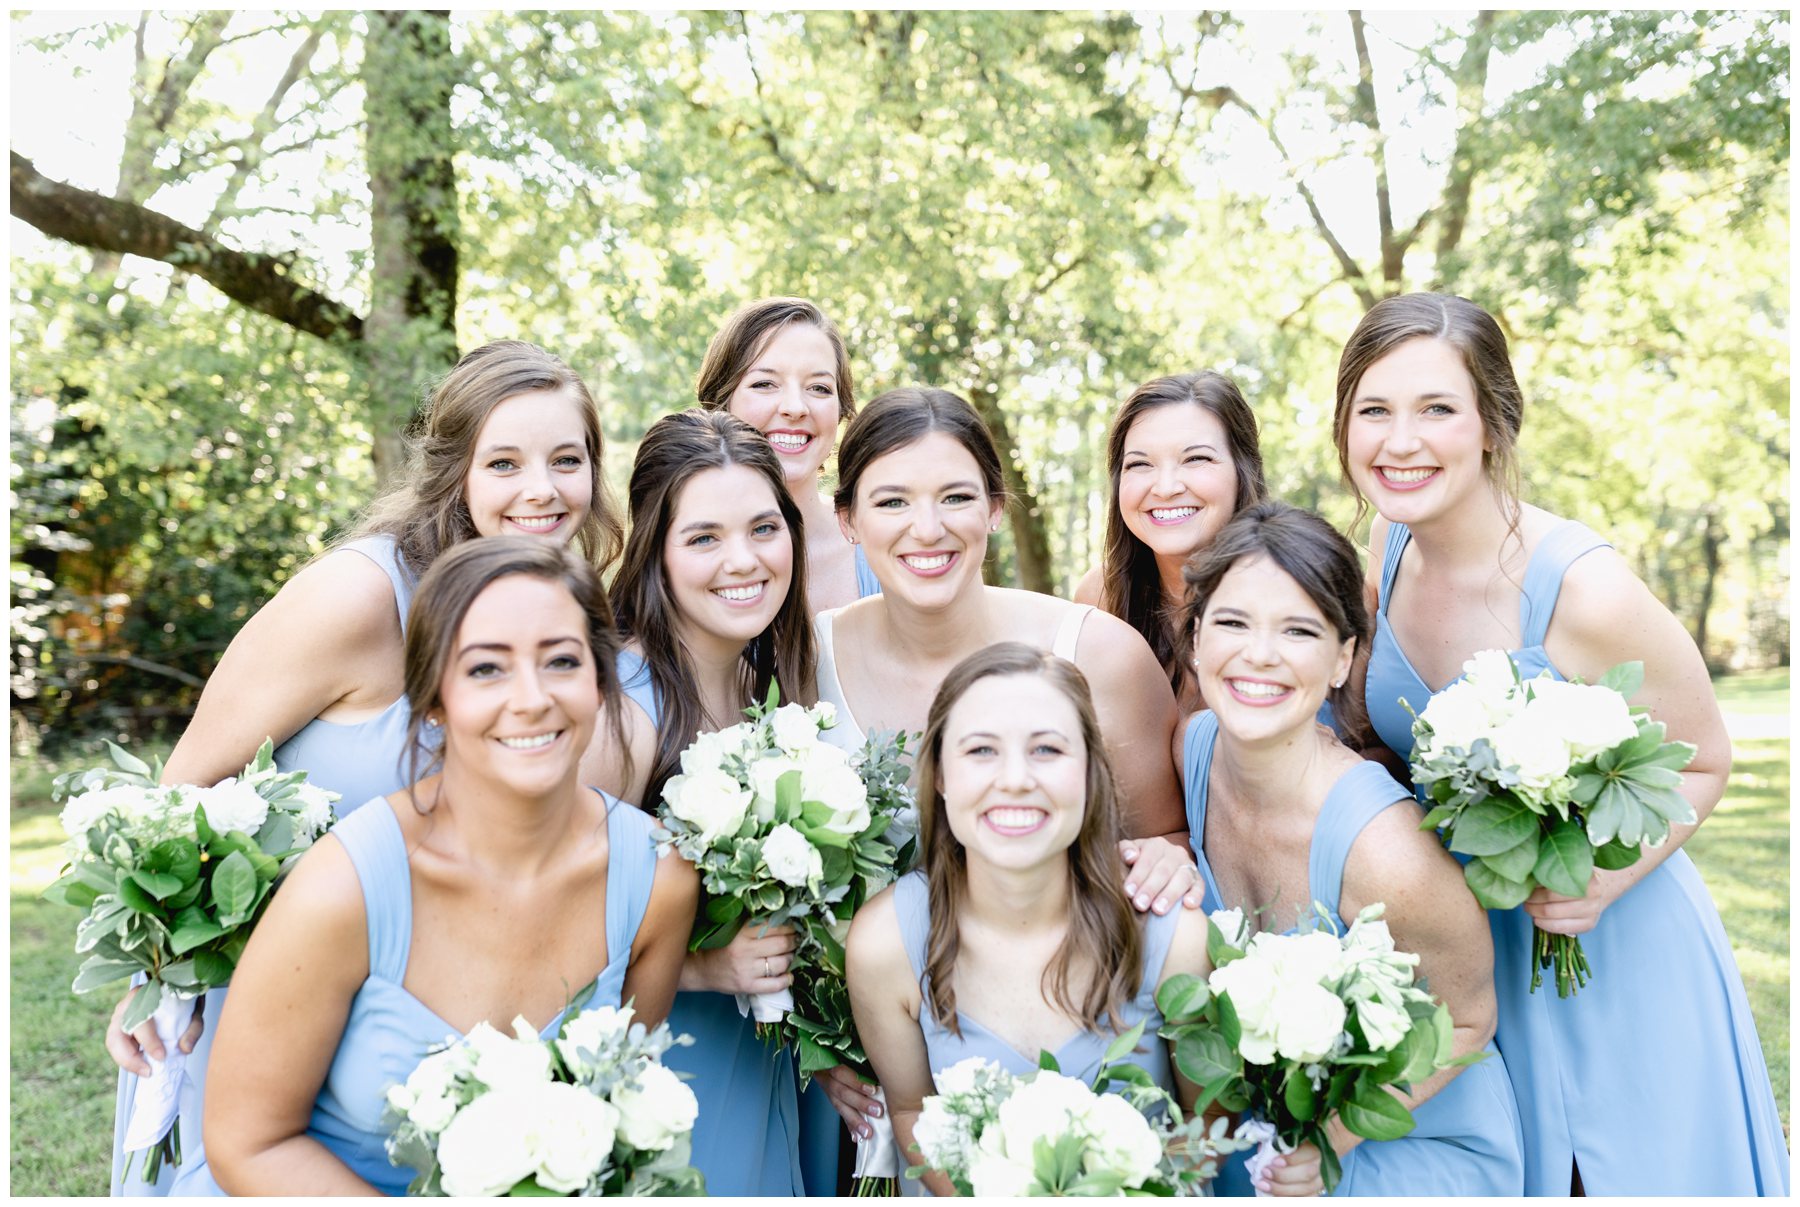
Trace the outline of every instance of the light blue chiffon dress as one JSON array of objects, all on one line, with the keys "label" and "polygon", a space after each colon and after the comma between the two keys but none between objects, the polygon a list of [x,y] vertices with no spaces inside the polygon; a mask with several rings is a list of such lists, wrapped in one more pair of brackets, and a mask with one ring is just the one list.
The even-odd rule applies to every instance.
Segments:
[{"label": "light blue chiffon dress", "polygon": [[[1402,1139],[1381,1142],[1363,1141],[1344,1158],[1336,1197],[1418,1195],[1521,1195],[1524,1186],[1523,1145],[1519,1112],[1501,1056],[1490,1041],[1486,1059],[1463,1069],[1449,1084],[1414,1110],[1415,1130]],[[1346,928],[1340,912],[1343,870],[1354,842],[1371,820],[1409,794],[1379,764],[1365,762],[1345,773],[1330,790],[1316,820],[1308,857],[1308,887],[1312,899],[1327,909],[1340,934]],[[1191,721],[1185,737],[1183,758],[1191,839],[1206,891],[1204,907],[1209,911],[1246,904],[1224,902],[1203,848],[1209,772],[1218,733],[1216,715],[1203,711]],[[1248,1153],[1230,1158],[1215,1184],[1216,1194],[1245,1196],[1255,1194],[1245,1169]]]},{"label": "light blue chiffon dress", "polygon": [[[805,1194],[799,1156],[800,1114],[794,1060],[785,1049],[778,1050],[756,1037],[753,1020],[741,1014],[734,995],[707,991],[678,991],[668,1021],[673,1031],[694,1036],[695,1044],[670,1049],[663,1064],[690,1077],[689,1083],[703,1107],[692,1132],[692,1164],[704,1174],[709,1195],[790,1197]],[[644,659],[634,651],[621,652],[618,664],[624,693],[644,710],[654,727],[662,724],[660,703]]]},{"label": "light blue chiffon dress", "polygon": [[[334,807],[341,817],[363,801],[400,790],[408,781],[402,758],[411,712],[404,694],[380,713],[360,723],[340,724],[314,718],[273,752],[279,770],[307,770],[309,782],[340,794]],[[131,1154],[131,1170],[125,1172],[123,1142],[130,1118],[136,1076],[121,1069],[117,1088],[111,1186],[113,1196],[153,1196],[188,1193],[180,1184],[184,1171],[205,1165],[201,1115],[206,1068],[226,994],[224,987],[207,992],[204,1005],[204,1030],[185,1062],[187,1080],[180,1100],[181,1166],[165,1165],[156,1183],[141,1181],[144,1151]],[[400,560],[392,536],[365,537],[339,546],[369,558],[384,571],[393,586],[402,636],[416,580]]]},{"label": "light blue chiffon dress", "polygon": [[[312,1111],[306,1134],[326,1147],[358,1176],[387,1196],[402,1196],[418,1171],[390,1164],[386,1152],[386,1092],[405,1080],[430,1049],[462,1034],[404,988],[413,925],[410,867],[404,836],[391,805],[376,797],[332,831],[350,855],[361,884],[367,918],[370,974],[352,1001],[342,1037]],[[603,793],[607,803],[608,850],[605,907],[607,958],[585,1007],[619,1006],[632,946],[649,902],[657,864],[651,818]],[[204,1166],[185,1173],[177,1194],[224,1195]],[[542,1038],[554,1037],[567,1013],[565,1006],[539,1031]],[[489,1023],[510,1034],[510,1020],[490,1019]]]},{"label": "light blue chiffon dress", "polygon": [[[1526,1194],[1567,1196],[1576,1165],[1587,1195],[1786,1195],[1790,1161],[1753,1015],[1717,910],[1687,852],[1679,849],[1604,911],[1596,928],[1580,937],[1593,978],[1570,998],[1559,998],[1549,977],[1535,994],[1529,990],[1533,959],[1532,921],[1522,908],[1489,912],[1494,942],[1499,1044],[1515,1089],[1526,1138]],[[1398,568],[1411,536],[1405,525],[1390,527],[1383,562],[1377,626],[1366,682],[1366,705],[1380,739],[1402,757],[1412,752],[1411,717],[1400,700],[1422,712],[1433,693],[1410,664],[1387,619]],[[1564,521],[1540,540],[1524,575],[1520,625],[1524,647],[1511,653],[1526,678],[1547,670],[1560,679],[1543,646],[1565,572],[1576,559],[1607,543],[1579,522]]]},{"label": "light blue chiffon dress", "polygon": [[[1179,919],[1179,910],[1163,915],[1143,914],[1142,981],[1137,996],[1120,1011],[1127,1029],[1141,1022],[1145,1025],[1144,1039],[1123,1061],[1145,1069],[1158,1084],[1173,1093],[1175,1088],[1166,1043],[1157,1036],[1163,1021],[1154,996]],[[994,1061],[1014,1075],[1025,1076],[1038,1068],[1038,1053],[1024,1054],[973,1018],[957,1010],[958,1035],[933,1017],[928,1002],[922,1002],[919,1019],[933,1075],[967,1058],[978,1057]],[[930,925],[928,891],[924,871],[913,871],[896,882],[893,900],[898,924],[913,973],[926,993],[930,990],[925,975]],[[1099,1070],[1106,1050],[1117,1034],[1102,1021],[1100,1031],[1080,1029],[1053,1053],[1062,1073],[1090,1083]]]}]

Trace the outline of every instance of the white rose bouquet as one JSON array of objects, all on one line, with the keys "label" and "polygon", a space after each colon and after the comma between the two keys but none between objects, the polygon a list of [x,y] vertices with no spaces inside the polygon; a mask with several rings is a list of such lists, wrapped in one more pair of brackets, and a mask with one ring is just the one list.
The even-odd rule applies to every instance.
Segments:
[{"label": "white rose bouquet", "polygon": [[694,1093],[660,1059],[671,1046],[693,1042],[689,1036],[674,1037],[665,1023],[647,1031],[628,1005],[571,1012],[554,1040],[542,1041],[523,1018],[514,1019],[511,1037],[483,1023],[424,1058],[403,1084],[389,1088],[387,1101],[394,1128],[386,1144],[391,1163],[419,1171],[407,1193],[425,1196],[685,1196],[705,1194],[703,1176],[689,1164],[691,1133],[699,1108]]},{"label": "white rose bouquet", "polygon": [[152,1018],[166,1053],[147,1078],[136,1081],[131,1123],[123,1144],[128,1155],[148,1148],[143,1177],[154,1182],[165,1161],[181,1161],[177,1114],[186,1058],[175,1041],[187,1029],[197,995],[227,983],[281,871],[331,826],[336,795],[308,784],[304,771],[281,773],[274,768],[271,743],[266,741],[240,775],[208,788],[160,785],[161,763],[146,764],[109,741],[113,765],[63,774],[53,784],[53,799],[66,801],[61,814],[71,864],[43,897],[88,911],[76,928],[76,951],[88,954],[73,983],[75,992],[88,992],[141,972],[147,979],[128,1005],[121,1024],[129,1031]]},{"label": "white rose bouquet", "polygon": [[[832,705],[782,705],[773,686],[766,701],[748,710],[747,720],[720,732],[699,735],[681,756],[681,771],[664,786],[656,838],[700,869],[708,901],[690,944],[693,949],[724,947],[743,926],[794,925],[797,937],[791,990],[739,1000],[754,1015],[760,1034],[795,1051],[803,1085],[813,1074],[842,1063],[872,1083],[874,1075],[857,1038],[845,983],[844,938],[854,912],[910,862],[916,817],[905,754],[906,736],[875,734],[852,756],[818,737],[836,722]],[[859,1148],[858,1176],[887,1177],[894,1171],[870,1163],[870,1155],[883,1151],[879,1136]]]},{"label": "white rose bouquet", "polygon": [[[1595,868],[1622,869],[1639,859],[1641,844],[1658,845],[1668,837],[1670,823],[1694,821],[1692,805],[1679,793],[1680,773],[1697,751],[1693,744],[1664,741],[1666,727],[1626,701],[1643,683],[1642,662],[1621,663],[1592,685],[1542,676],[1524,681],[1509,654],[1487,649],[1464,664],[1465,677],[1434,696],[1413,724],[1412,777],[1433,804],[1423,826],[1440,829],[1448,850],[1467,857],[1465,879],[1484,909],[1513,909],[1540,885],[1572,898],[1585,895]],[[1536,931],[1532,991],[1542,983],[1542,968],[1553,967],[1559,995],[1567,997],[1587,982],[1590,971],[1578,937]]]},{"label": "white rose bouquet", "polygon": [[1341,937],[1327,927],[1296,934],[1261,933],[1249,938],[1241,910],[1217,911],[1209,921],[1209,954],[1215,967],[1207,980],[1185,975],[1170,978],[1156,994],[1179,1069],[1201,1089],[1198,1110],[1215,1103],[1232,1112],[1248,1112],[1237,1137],[1260,1144],[1250,1171],[1309,1140],[1321,1151],[1321,1177],[1329,1194],[1343,1172],[1325,1131],[1334,1115],[1357,1135],[1376,1141],[1402,1138],[1414,1129],[1412,1114],[1386,1087],[1408,1088],[1440,1069],[1475,1062],[1482,1054],[1454,1058],[1452,1023],[1448,1010],[1413,981],[1418,955],[1395,950],[1379,903],[1366,907]]},{"label": "white rose bouquet", "polygon": [[[1060,1073],[1048,1053],[1041,1057],[1042,1068],[1027,1077],[1017,1077],[990,1060],[970,1058],[934,1074],[937,1093],[925,1099],[913,1133],[925,1165],[908,1169],[908,1177],[919,1178],[928,1170],[942,1171],[964,1196],[1164,1196],[1194,1194],[1218,1172],[1219,1157],[1250,1145],[1227,1136],[1228,1120],[1218,1118],[1209,1130],[1201,1119],[1184,1120],[1178,1104],[1141,1069],[1128,1063],[1104,1065],[1092,1086]],[[1109,1045],[1106,1060],[1112,1062],[1134,1048],[1143,1035],[1141,1024]],[[1114,1081],[1121,1082],[1120,1093],[1100,1092]]]}]

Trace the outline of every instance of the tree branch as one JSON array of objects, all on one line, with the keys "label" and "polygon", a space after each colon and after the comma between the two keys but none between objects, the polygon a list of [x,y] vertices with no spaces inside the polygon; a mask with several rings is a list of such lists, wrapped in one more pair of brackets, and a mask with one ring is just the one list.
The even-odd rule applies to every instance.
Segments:
[{"label": "tree branch", "polygon": [[805,166],[791,157],[784,149],[767,109],[762,80],[757,64],[748,26],[748,13],[740,9],[737,14],[744,36],[746,60],[749,64],[755,91],[758,112],[762,122],[760,132],[777,160],[807,183],[815,193],[828,194],[836,192],[835,186],[814,177]]},{"label": "tree branch", "polygon": [[1353,288],[1365,309],[1372,308],[1379,299],[1368,283],[1367,275],[1345,248],[1327,223],[1311,190],[1299,173],[1270,120],[1266,119],[1235,90],[1227,86],[1223,100],[1240,108],[1264,130],[1288,171],[1290,178],[1307,208],[1316,228],[1339,264],[1345,281]]},{"label": "tree branch", "polygon": [[1453,77],[1456,85],[1458,117],[1457,133],[1443,199],[1436,256],[1438,286],[1445,285],[1444,262],[1459,246],[1469,213],[1475,172],[1473,144],[1480,130],[1495,13],[1491,9],[1478,12]]},{"label": "tree branch", "polygon": [[208,235],[148,209],[47,178],[15,151],[11,156],[11,213],[47,235],[100,251],[136,255],[168,263],[205,280],[238,303],[320,338],[360,340],[363,320],[348,307],[288,277],[287,265],[277,256],[241,252],[226,246]]},{"label": "tree branch", "polygon": [[1358,67],[1358,81],[1355,94],[1358,119],[1371,131],[1374,139],[1373,159],[1376,181],[1376,204],[1383,280],[1390,290],[1398,290],[1403,280],[1405,241],[1395,237],[1386,153],[1387,139],[1380,122],[1374,87],[1374,74],[1361,12],[1353,9],[1349,14]]},{"label": "tree branch", "polygon": [[[276,129],[278,112],[287,95],[307,70],[322,40],[324,30],[322,21],[309,30],[307,37],[293,55],[262,109],[254,120],[250,134],[241,141],[240,155],[227,182],[202,227],[209,233],[215,232],[224,217],[239,213],[236,200],[253,174],[270,153],[263,145]],[[302,140],[301,145],[311,140]]]}]

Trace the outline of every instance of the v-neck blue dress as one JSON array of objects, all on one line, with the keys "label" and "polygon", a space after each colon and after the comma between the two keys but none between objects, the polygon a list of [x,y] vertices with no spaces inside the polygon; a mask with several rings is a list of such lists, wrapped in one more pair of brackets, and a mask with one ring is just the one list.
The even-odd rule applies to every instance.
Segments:
[{"label": "v-neck blue dress", "polygon": [[[459,1037],[459,1032],[404,988],[413,928],[410,867],[404,835],[391,806],[378,797],[353,813],[331,831],[349,854],[362,887],[368,930],[370,973],[352,1001],[339,1044],[312,1111],[306,1134],[326,1147],[357,1175],[387,1196],[402,1196],[418,1171],[388,1163],[384,1119],[387,1089],[404,1081],[432,1047]],[[608,849],[605,909],[607,963],[596,979],[588,1006],[619,1006],[632,946],[648,905],[657,863],[649,816],[607,796]],[[223,1194],[204,1166],[184,1175],[181,1194]],[[549,1021],[539,1034],[548,1039],[560,1028],[567,1008]],[[490,1023],[505,1032],[510,1020],[493,1018]]]},{"label": "v-neck blue dress", "polygon": [[[1786,1195],[1789,1184],[1789,1158],[1752,1012],[1717,910],[1687,852],[1679,849],[1605,910],[1596,928],[1580,937],[1593,974],[1587,986],[1565,1000],[1548,980],[1535,994],[1529,990],[1533,959],[1532,921],[1522,908],[1488,911],[1494,941],[1499,1043],[1515,1088],[1526,1138],[1526,1194],[1567,1195],[1575,1165],[1588,1195]],[[1412,751],[1411,718],[1401,700],[1422,711],[1433,693],[1406,658],[1386,615],[1411,532],[1397,523],[1388,531],[1365,695],[1372,723],[1385,745],[1405,757]],[[1578,522],[1564,521],[1543,536],[1528,563],[1523,582],[1520,624],[1523,647],[1511,653],[1526,678],[1546,670],[1561,679],[1543,646],[1564,575],[1576,559],[1607,543]]]},{"label": "v-neck blue dress", "polygon": [[[1414,1110],[1415,1130],[1402,1139],[1381,1142],[1363,1141],[1344,1158],[1336,1196],[1447,1195],[1518,1196],[1524,1187],[1521,1125],[1513,1091],[1499,1053],[1490,1041],[1486,1059],[1462,1070],[1450,1083]],[[1409,795],[1379,764],[1365,762],[1345,773],[1331,788],[1316,820],[1308,855],[1308,888],[1312,900],[1325,907],[1340,934],[1346,926],[1339,912],[1344,867],[1357,837],[1377,815]],[[1253,904],[1223,900],[1204,850],[1208,779],[1218,732],[1217,718],[1210,710],[1196,715],[1186,731],[1183,759],[1191,840],[1205,887],[1204,907],[1209,911]],[[1245,1167],[1246,1153],[1229,1159],[1214,1186],[1220,1195],[1254,1195]]]},{"label": "v-neck blue dress", "polygon": [[[1143,916],[1142,981],[1137,996],[1120,1011],[1126,1028],[1145,1023],[1144,1040],[1125,1060],[1144,1069],[1162,1087],[1173,1092],[1174,1083],[1166,1045],[1157,1035],[1163,1020],[1155,1001],[1155,993],[1179,919],[1179,911]],[[932,1016],[928,1000],[921,1005],[919,1022],[926,1044],[930,1067],[934,1074],[972,1056],[992,1060],[1014,1075],[1024,1076],[1038,1069],[1038,1053],[1022,1053],[979,1021],[957,1010],[958,1035]],[[913,871],[896,882],[893,898],[897,921],[913,973],[927,992],[925,974],[930,926],[928,890],[924,871]],[[1063,1074],[1089,1082],[1098,1072],[1106,1050],[1117,1034],[1101,1020],[1101,1031],[1079,1029],[1053,1053]]]},{"label": "v-neck blue dress", "polygon": [[[801,1128],[797,1076],[792,1055],[785,1049],[776,1049],[756,1037],[753,1021],[740,1013],[734,994],[695,990],[677,992],[668,1020],[673,1031],[694,1036],[694,1045],[672,1048],[664,1057],[665,1066],[691,1077],[689,1083],[703,1107],[692,1132],[691,1163],[703,1173],[709,1195],[795,1197],[806,1194],[798,1151]],[[644,710],[654,727],[662,724],[661,705],[644,659],[634,651],[621,652],[618,663],[624,693]]]}]

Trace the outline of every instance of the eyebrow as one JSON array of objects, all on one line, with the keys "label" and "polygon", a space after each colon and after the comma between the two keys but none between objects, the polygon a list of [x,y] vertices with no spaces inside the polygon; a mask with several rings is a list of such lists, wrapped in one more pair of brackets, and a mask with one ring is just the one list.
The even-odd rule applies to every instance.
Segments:
[{"label": "eyebrow", "polygon": [[[1283,623],[1298,622],[1315,625],[1325,624],[1323,618],[1303,615],[1290,615],[1282,618]],[[1249,618],[1249,614],[1241,609],[1222,606],[1214,610],[1213,615],[1229,615],[1235,617]]]},{"label": "eyebrow", "polygon": [[[1436,391],[1412,396],[1417,401],[1428,401],[1444,399],[1462,400],[1464,396],[1459,392],[1453,391]],[[1390,401],[1385,395],[1371,394],[1358,394],[1354,401],[1361,402],[1367,401],[1382,402]]]},{"label": "eyebrow", "polygon": [[[519,453],[523,450],[519,446],[512,444],[496,444],[483,447],[482,453],[486,455],[497,453]],[[574,448],[581,449],[585,448],[583,443],[575,441],[564,441],[553,447],[552,452],[557,452],[567,448]]]},{"label": "eyebrow", "polygon": [[[502,642],[489,642],[485,643],[472,643],[459,649],[457,653],[458,657],[477,651],[511,652],[515,647],[510,643]],[[580,639],[572,635],[547,639],[539,643],[537,648],[543,649],[567,643],[580,644]]]},{"label": "eyebrow", "polygon": [[[1183,447],[1181,451],[1186,452],[1199,450],[1218,451],[1218,447],[1208,442],[1198,442]],[[1136,455],[1141,456],[1149,456],[1142,450],[1127,448],[1123,455],[1128,456]]]},{"label": "eyebrow", "polygon": [[[939,485],[935,490],[947,490],[958,489],[978,492],[983,489],[980,484],[970,481],[958,481]],[[871,493],[879,493],[885,491],[899,493],[906,493],[909,488],[903,485],[888,484],[871,487]]]},{"label": "eyebrow", "polygon": [[[719,529],[725,526],[717,520],[704,519],[695,521],[683,526],[678,530],[678,534],[686,534],[692,532]],[[779,518],[780,514],[779,509],[770,509],[751,517],[749,523],[753,525],[772,518]]]},{"label": "eyebrow", "polygon": [[[1047,727],[1031,731],[1027,736],[1033,739],[1045,736],[1052,736],[1067,741],[1072,740],[1060,730],[1053,727]],[[993,740],[997,740],[1000,735],[989,731],[971,731],[962,735],[957,739],[958,743],[978,738]]]},{"label": "eyebrow", "polygon": [[[779,375],[779,370],[765,365],[757,365],[746,371],[745,376],[752,374],[759,373],[774,375]],[[808,379],[821,377],[829,379],[835,383],[835,372],[830,370],[816,370],[805,374],[804,377]]]}]

